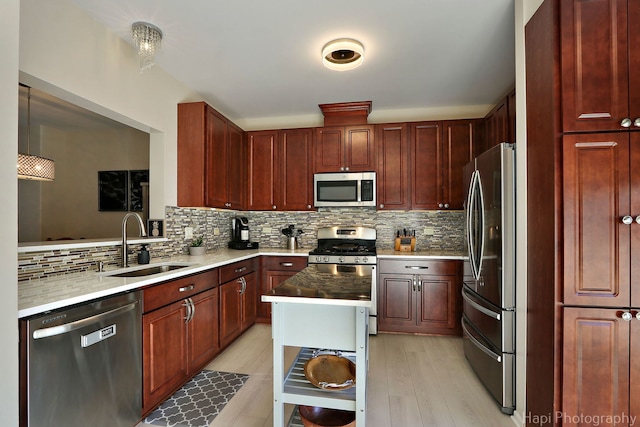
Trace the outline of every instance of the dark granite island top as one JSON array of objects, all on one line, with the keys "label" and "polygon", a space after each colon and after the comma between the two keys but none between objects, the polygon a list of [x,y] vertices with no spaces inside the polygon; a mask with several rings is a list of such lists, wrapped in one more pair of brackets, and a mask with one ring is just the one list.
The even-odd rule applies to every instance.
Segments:
[{"label": "dark granite island top", "polygon": [[375,274],[375,269],[369,266],[311,264],[305,269],[286,280],[275,288],[262,296],[262,302],[277,302],[356,306],[371,307],[372,274]]}]

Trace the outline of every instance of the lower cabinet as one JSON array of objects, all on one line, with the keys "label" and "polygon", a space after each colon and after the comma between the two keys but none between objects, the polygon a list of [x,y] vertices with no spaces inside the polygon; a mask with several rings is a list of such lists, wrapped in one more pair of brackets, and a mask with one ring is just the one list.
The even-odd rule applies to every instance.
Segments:
[{"label": "lower cabinet", "polygon": [[219,350],[218,339],[218,274],[217,269],[207,272],[152,286],[143,290],[143,415],[147,415],[216,356]]},{"label": "lower cabinet", "polygon": [[380,332],[397,332],[454,335],[461,335],[460,319],[461,315],[461,261],[403,259],[380,259],[378,265],[378,328]]},{"label": "lower cabinet", "polygon": [[[629,420],[637,420],[640,415],[640,400],[632,397],[640,394],[640,384],[633,380],[640,378],[640,318],[637,310],[569,307],[563,309],[564,319],[562,402],[562,412],[565,420],[569,420],[607,415],[619,417],[620,425],[632,425]],[[562,425],[578,425],[572,423]]]},{"label": "lower cabinet", "polygon": [[258,292],[256,265],[258,260],[252,259],[235,263],[220,268],[220,294],[219,309],[220,317],[219,340],[220,348],[224,348],[255,323],[257,314]]},{"label": "lower cabinet", "polygon": [[306,268],[308,261],[308,256],[262,256],[262,269],[263,273],[261,282],[260,293],[258,296],[258,313],[257,322],[266,323],[271,323],[271,303],[260,302],[260,295],[265,294],[292,276]]}]

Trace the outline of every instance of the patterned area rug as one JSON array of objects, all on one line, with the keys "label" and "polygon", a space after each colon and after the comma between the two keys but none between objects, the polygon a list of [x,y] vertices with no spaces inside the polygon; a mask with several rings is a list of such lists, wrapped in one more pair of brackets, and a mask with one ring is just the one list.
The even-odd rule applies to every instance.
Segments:
[{"label": "patterned area rug", "polygon": [[168,399],[143,421],[148,424],[170,427],[208,427],[214,419],[248,379],[249,375],[203,370]]}]

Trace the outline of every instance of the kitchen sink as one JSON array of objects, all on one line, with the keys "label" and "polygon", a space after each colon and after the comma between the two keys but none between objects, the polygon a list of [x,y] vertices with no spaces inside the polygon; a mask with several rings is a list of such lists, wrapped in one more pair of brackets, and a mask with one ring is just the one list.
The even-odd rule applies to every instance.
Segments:
[{"label": "kitchen sink", "polygon": [[112,271],[114,272],[101,273],[101,275],[111,277],[142,277],[162,273],[192,266],[196,264],[188,264],[182,263],[178,264],[172,263],[162,264],[145,267],[137,267],[126,269]]}]

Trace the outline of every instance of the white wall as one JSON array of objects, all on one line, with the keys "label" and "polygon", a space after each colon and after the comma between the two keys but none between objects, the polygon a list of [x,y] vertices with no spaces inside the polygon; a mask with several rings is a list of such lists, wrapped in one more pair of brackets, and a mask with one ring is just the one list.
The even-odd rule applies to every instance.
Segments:
[{"label": "white wall", "polygon": [[150,168],[151,172],[151,216],[163,218],[165,205],[177,205],[177,164],[176,160],[177,120],[177,104],[186,101],[200,101],[201,97],[156,67],[142,74],[138,74],[138,60],[133,47],[82,12],[66,0],[21,0],[19,58],[20,80],[29,85],[108,117],[115,119],[151,134]]},{"label": "white wall", "polygon": [[0,62],[0,146],[4,155],[0,157],[0,180],[2,187],[0,194],[0,206],[2,206],[2,219],[0,223],[0,274],[2,290],[0,301],[0,340],[3,344],[0,354],[0,366],[2,366],[2,377],[0,381],[0,412],[2,416],[1,425],[9,427],[18,426],[18,338],[17,315],[17,197],[16,155],[10,153],[17,153],[18,127],[18,74],[19,48],[18,44],[20,0],[1,0],[0,5],[0,51],[2,55]]}]

